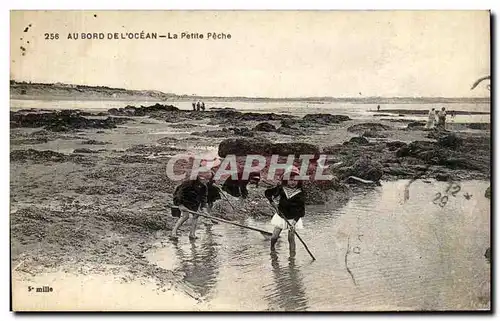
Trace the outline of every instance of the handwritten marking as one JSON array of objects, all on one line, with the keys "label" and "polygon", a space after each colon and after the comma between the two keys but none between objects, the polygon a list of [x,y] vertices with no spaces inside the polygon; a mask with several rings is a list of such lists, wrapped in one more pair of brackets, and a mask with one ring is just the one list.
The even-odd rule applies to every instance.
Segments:
[{"label": "handwritten marking", "polygon": [[347,271],[350,275],[353,281],[354,285],[358,286],[357,285],[355,278],[352,272],[349,268],[347,263],[347,259],[348,255],[350,252],[350,238],[348,235],[347,245],[347,249],[345,255],[345,266]]}]

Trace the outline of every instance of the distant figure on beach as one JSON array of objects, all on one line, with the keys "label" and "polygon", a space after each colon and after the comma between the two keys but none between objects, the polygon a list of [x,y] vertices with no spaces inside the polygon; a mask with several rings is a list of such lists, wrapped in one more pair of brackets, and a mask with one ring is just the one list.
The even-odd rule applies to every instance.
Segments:
[{"label": "distant figure on beach", "polygon": [[201,103],[199,100],[196,104],[196,110],[199,111],[201,110]]},{"label": "distant figure on beach", "polygon": [[193,111],[196,111],[196,104],[194,101],[192,104]]},{"label": "distant figure on beach", "polygon": [[201,110],[204,111],[205,111],[205,104],[203,101],[201,104]]},{"label": "distant figure on beach", "polygon": [[427,123],[425,127],[427,129],[431,129],[435,127],[436,117],[436,113],[435,108],[432,108],[429,113]]},{"label": "distant figure on beach", "polygon": [[377,111],[380,111],[380,105],[377,106]]},{"label": "distant figure on beach", "polygon": [[442,129],[445,129],[446,115],[445,107],[442,107],[441,111],[438,112],[438,127]]},{"label": "distant figure on beach", "polygon": [[453,120],[455,117],[455,111],[450,111],[450,115]]}]

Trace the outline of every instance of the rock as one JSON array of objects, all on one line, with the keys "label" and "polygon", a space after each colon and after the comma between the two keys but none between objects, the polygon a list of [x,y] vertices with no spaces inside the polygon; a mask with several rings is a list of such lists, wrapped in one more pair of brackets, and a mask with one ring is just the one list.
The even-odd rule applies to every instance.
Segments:
[{"label": "rock", "polygon": [[73,153],[98,153],[99,151],[94,150],[87,148],[78,148],[73,150]]},{"label": "rock", "polygon": [[48,142],[48,138],[42,137],[34,137],[32,138],[11,138],[10,143],[12,145],[22,145],[26,144],[29,145],[46,143]]},{"label": "rock", "polygon": [[389,149],[391,151],[397,150],[403,147],[407,146],[407,144],[403,142],[399,141],[392,141],[390,142],[386,142],[386,145]]},{"label": "rock", "polygon": [[34,128],[41,127],[54,132],[60,132],[78,129],[96,128],[101,129],[106,129],[115,128],[117,124],[121,124],[129,120],[128,119],[124,119],[109,117],[105,119],[84,117],[80,112],[68,110],[63,110],[61,111],[42,113],[31,113],[27,114],[21,113],[11,113],[11,121],[10,123],[12,128],[23,127]]},{"label": "rock", "polygon": [[372,160],[368,157],[362,155],[354,164],[352,170],[352,175],[366,180],[379,181],[383,175],[383,168],[381,163]]},{"label": "rock", "polygon": [[294,116],[271,113],[256,113],[251,112],[247,113],[241,113],[241,115],[237,118],[244,121],[274,121],[293,118],[293,117]]},{"label": "rock", "polygon": [[378,123],[360,123],[362,124],[357,124],[349,127],[346,129],[350,132],[354,132],[361,133],[367,131],[382,131],[391,129],[391,127],[389,126]]},{"label": "rock", "polygon": [[443,147],[447,147],[453,149],[457,149],[462,145],[463,141],[464,140],[460,138],[456,135],[452,133],[439,137],[438,140],[438,144]]},{"label": "rock", "polygon": [[349,199],[352,193],[349,187],[345,184],[341,182],[337,179],[334,179],[330,181],[305,181],[303,185],[305,193],[305,201],[306,205],[323,204],[327,203],[332,204],[333,208],[335,207],[339,207],[346,203]]},{"label": "rock", "polygon": [[304,154],[311,155],[319,155],[319,148],[314,145],[306,143],[278,143],[274,144],[265,139],[245,138],[238,138],[236,139],[232,138],[224,140],[220,143],[218,153],[220,157],[225,157],[228,155],[244,156],[253,154],[264,155],[278,155],[283,156],[294,155],[297,157]]},{"label": "rock", "polygon": [[233,134],[234,135],[248,137],[252,137],[254,136],[254,132],[252,132],[249,128],[245,127],[237,128],[234,127],[230,128],[224,128],[223,131],[227,131]]},{"label": "rock", "polygon": [[359,136],[361,137],[352,137],[348,142],[344,142],[344,144],[354,144],[365,145],[369,144],[369,142],[365,137]]},{"label": "rock", "polygon": [[485,197],[489,199],[491,199],[491,185],[490,188],[489,186],[485,192]]},{"label": "rock", "polygon": [[409,123],[408,122],[407,129],[423,129],[425,127],[426,123],[425,121],[413,121]]},{"label": "rock", "polygon": [[164,137],[158,140],[157,139],[157,143],[164,145],[167,145],[174,144],[179,141],[177,140],[179,139],[172,137],[167,137],[169,136],[165,137]]},{"label": "rock", "polygon": [[232,155],[241,156],[253,154],[263,155],[267,155],[271,154],[272,150],[272,143],[268,140],[264,139],[244,138],[231,138],[223,141],[219,144],[218,153],[219,157],[225,157],[228,155]]},{"label": "rock", "polygon": [[386,174],[397,177],[398,178],[409,178],[414,176],[416,172],[412,170],[405,166],[388,166],[383,168],[384,175],[385,174]]},{"label": "rock", "polygon": [[290,128],[295,127],[299,125],[300,121],[295,119],[285,119],[281,120],[281,128]]},{"label": "rock", "polygon": [[362,135],[363,137],[380,138],[384,138],[388,136],[386,135],[374,130],[368,130],[370,131],[365,131]]},{"label": "rock", "polygon": [[393,114],[379,113],[375,113],[377,114],[373,114],[373,117],[389,117],[393,116]]},{"label": "rock", "polygon": [[343,115],[321,114],[306,114],[302,119],[303,121],[308,122],[313,122],[325,124],[335,123],[339,123],[345,121],[351,120],[352,119],[348,116]]},{"label": "rock", "polygon": [[257,125],[252,129],[255,131],[271,132],[275,132],[276,131],[276,127],[270,123],[264,122]]},{"label": "rock", "polygon": [[157,103],[154,105],[146,107],[142,106],[138,108],[133,106],[127,105],[126,107],[117,109],[118,108],[112,108],[108,110],[108,114],[116,116],[136,116],[157,115],[163,113],[179,111],[179,109],[172,105],[164,105]]},{"label": "rock", "polygon": [[121,113],[120,112],[117,108],[110,108],[112,109],[108,109],[108,114],[115,116],[117,116]]},{"label": "rock", "polygon": [[60,153],[48,150],[40,151],[32,149],[26,150],[17,150],[11,151],[10,156],[10,160],[13,162],[19,162],[26,161],[30,160],[42,163],[47,162],[64,162],[70,159],[67,155]]},{"label": "rock", "polygon": [[451,175],[447,173],[439,173],[435,175],[435,179],[438,181],[447,181],[451,180]]},{"label": "rock", "polygon": [[356,160],[352,166],[344,167],[337,170],[341,175],[344,179],[350,176],[355,176],[362,179],[366,180],[370,180],[376,182],[380,180],[384,173],[383,165],[379,162],[371,159],[371,157],[363,155]]},{"label": "rock", "polygon": [[296,143],[277,143],[273,144],[271,148],[272,154],[274,154],[282,156],[295,155],[295,157],[299,157],[301,155],[314,155],[318,158],[320,152],[318,146],[307,143],[300,143],[294,142]]},{"label": "rock", "polygon": [[82,141],[81,144],[92,145],[102,145],[111,144],[108,142],[99,141],[95,140],[91,139],[91,140]]}]

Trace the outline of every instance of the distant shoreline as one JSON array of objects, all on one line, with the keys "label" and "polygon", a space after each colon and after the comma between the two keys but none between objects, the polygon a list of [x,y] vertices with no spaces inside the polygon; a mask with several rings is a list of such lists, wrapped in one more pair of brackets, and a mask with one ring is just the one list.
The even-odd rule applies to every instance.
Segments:
[{"label": "distant shoreline", "polygon": [[10,86],[10,99],[27,100],[80,100],[91,101],[95,100],[118,101],[146,101],[157,102],[188,101],[203,100],[208,101],[231,102],[235,101],[244,102],[304,102],[321,104],[334,102],[339,103],[368,104],[413,104],[417,103],[421,104],[458,103],[475,103],[488,104],[492,102],[489,97],[483,97],[479,98],[473,97],[363,97],[365,98],[353,97],[338,98],[332,97],[297,97],[281,98],[259,97],[230,97],[210,96],[180,95],[165,93],[159,91],[149,90],[131,90],[119,88],[113,88],[102,86],[92,86],[60,84],[30,83],[11,81]]}]

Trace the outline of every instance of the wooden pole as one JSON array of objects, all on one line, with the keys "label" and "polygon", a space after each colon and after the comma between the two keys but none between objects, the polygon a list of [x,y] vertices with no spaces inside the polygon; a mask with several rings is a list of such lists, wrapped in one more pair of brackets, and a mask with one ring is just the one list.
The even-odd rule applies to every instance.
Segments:
[{"label": "wooden pole", "polygon": [[197,215],[217,221],[233,225],[251,230],[259,232],[264,235],[267,236],[272,236],[272,233],[267,231],[252,227],[241,224],[235,222],[229,221],[216,217],[212,216],[202,213],[189,210],[184,210],[192,214]]}]

